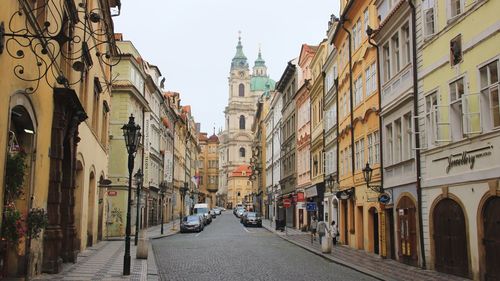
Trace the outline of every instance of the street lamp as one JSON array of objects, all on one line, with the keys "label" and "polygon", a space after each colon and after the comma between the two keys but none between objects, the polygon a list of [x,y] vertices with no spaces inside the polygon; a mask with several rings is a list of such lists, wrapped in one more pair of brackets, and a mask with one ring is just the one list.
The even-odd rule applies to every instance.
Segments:
[{"label": "street lamp", "polygon": [[185,207],[184,198],[188,190],[188,184],[186,181],[183,186],[184,187],[181,187],[179,191],[180,191],[181,200],[180,217],[180,223],[182,223],[183,216],[183,212]]},{"label": "street lamp", "polygon": [[362,169],[365,182],[366,182],[367,188],[368,188],[375,192],[380,193],[384,193],[384,191],[381,185],[370,185],[371,180],[372,178],[373,170],[370,166],[368,162],[367,161],[365,168]]},{"label": "street lamp", "polygon": [[334,177],[332,175],[328,175],[330,176],[326,179],[326,185],[327,185],[329,189],[331,194],[333,194],[334,182]]},{"label": "street lamp", "polygon": [[131,113],[129,118],[129,122],[122,127],[124,137],[127,151],[128,155],[128,170],[129,174],[128,193],[127,213],[126,222],[125,252],[124,256],[123,275],[130,275],[130,267],[131,263],[130,252],[130,245],[131,223],[131,197],[132,175],[133,170],[134,166],[134,161],[137,150],[141,139],[140,126],[135,124],[134,117]]},{"label": "street lamp", "polygon": [[136,180],[137,190],[137,201],[136,206],[137,204],[136,217],[136,221],[135,236],[134,243],[137,247],[139,233],[140,223],[139,216],[140,218],[140,191],[142,187],[143,180],[143,176],[144,176],[141,170],[142,169],[138,169],[136,173],[134,175],[134,179]]},{"label": "street lamp", "polygon": [[163,217],[164,207],[163,209],[165,202],[164,204],[164,199],[167,187],[167,183],[164,181],[163,180],[160,184],[161,205],[160,209],[161,223],[161,233],[163,236],[164,232],[164,215]]}]

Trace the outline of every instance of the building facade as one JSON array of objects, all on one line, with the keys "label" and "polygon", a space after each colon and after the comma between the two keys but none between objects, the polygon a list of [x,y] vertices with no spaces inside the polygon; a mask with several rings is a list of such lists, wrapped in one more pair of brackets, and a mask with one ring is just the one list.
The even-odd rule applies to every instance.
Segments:
[{"label": "building facade", "polygon": [[218,152],[219,140],[215,132],[208,138],[206,133],[200,133],[198,137],[201,152],[199,156],[199,190],[200,194],[198,202],[208,203],[211,209],[216,206],[216,199],[215,194],[218,190],[219,178],[219,161]]},{"label": "building facade", "polygon": [[[426,133],[422,138],[422,209],[424,234],[425,256],[428,267],[435,270],[478,280],[494,280],[500,278],[497,255],[498,251],[499,222],[498,209],[500,205],[499,180],[500,169],[498,161],[500,136],[497,129],[500,125],[498,98],[499,55],[498,46],[500,39],[498,17],[499,1],[443,1],[444,5],[437,1],[423,1],[421,5],[422,14],[427,16],[418,19],[422,27],[421,63],[419,70],[419,123]],[[454,244],[445,243],[449,236]]]}]

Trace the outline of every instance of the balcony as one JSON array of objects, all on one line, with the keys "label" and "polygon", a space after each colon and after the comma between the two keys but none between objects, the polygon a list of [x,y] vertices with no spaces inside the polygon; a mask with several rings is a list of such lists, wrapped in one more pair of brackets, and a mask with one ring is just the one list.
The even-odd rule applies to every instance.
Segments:
[{"label": "balcony", "polygon": [[382,91],[381,104],[382,108],[386,108],[389,105],[394,101],[398,100],[399,97],[409,89],[412,87],[412,65],[413,64],[409,63],[398,73],[388,81],[382,86]]}]

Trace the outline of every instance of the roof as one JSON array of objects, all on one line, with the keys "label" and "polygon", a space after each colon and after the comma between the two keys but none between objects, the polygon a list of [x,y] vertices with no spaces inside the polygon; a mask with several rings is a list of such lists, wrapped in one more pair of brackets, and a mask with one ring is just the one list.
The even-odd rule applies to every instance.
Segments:
[{"label": "roof", "polygon": [[206,141],[208,140],[207,135],[207,133],[199,133],[198,135],[198,139],[201,141]]},{"label": "roof", "polygon": [[189,105],[184,106],[182,107],[182,111],[187,113],[191,113],[191,106]]},{"label": "roof", "polygon": [[276,82],[268,77],[262,76],[253,76],[251,79],[250,83],[250,87],[251,91],[263,91],[268,90],[270,91],[275,89],[275,86]]},{"label": "roof", "polygon": [[232,60],[231,67],[231,69],[238,68],[248,69],[248,64],[247,59],[242,50],[241,37],[240,35],[238,38],[238,43],[236,48],[237,50],[235,55]]},{"label": "roof", "polygon": [[211,135],[208,139],[209,142],[219,142],[219,139],[217,135],[213,134],[214,135]]},{"label": "roof", "polygon": [[245,164],[244,164],[242,165],[241,165],[231,172],[231,176],[236,177],[247,177],[251,175],[252,173],[252,172],[249,165]]}]

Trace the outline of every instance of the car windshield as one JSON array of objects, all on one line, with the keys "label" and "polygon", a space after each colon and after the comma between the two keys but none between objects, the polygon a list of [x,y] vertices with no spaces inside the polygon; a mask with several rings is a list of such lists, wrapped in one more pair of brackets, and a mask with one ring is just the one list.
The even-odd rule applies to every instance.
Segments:
[{"label": "car windshield", "polygon": [[245,215],[248,217],[252,217],[252,218],[257,216],[256,213],[252,212],[249,212]]},{"label": "car windshield", "polygon": [[197,222],[199,219],[199,217],[197,216],[188,216],[187,218],[186,216],[184,221],[193,222]]},{"label": "car windshield", "polygon": [[194,208],[194,213],[200,214],[207,213],[208,213],[208,208],[196,208],[195,210]]}]

